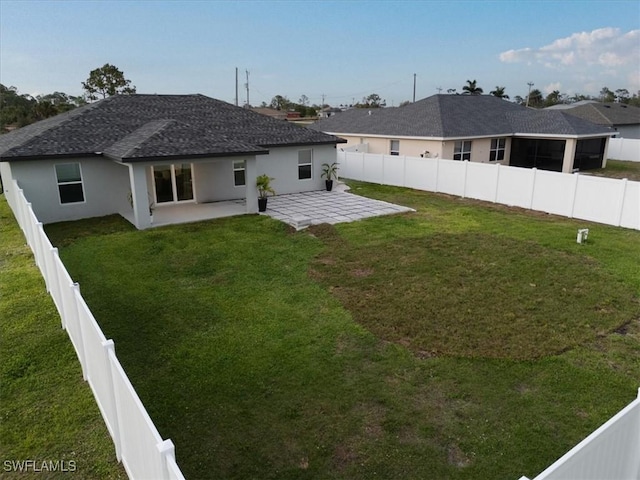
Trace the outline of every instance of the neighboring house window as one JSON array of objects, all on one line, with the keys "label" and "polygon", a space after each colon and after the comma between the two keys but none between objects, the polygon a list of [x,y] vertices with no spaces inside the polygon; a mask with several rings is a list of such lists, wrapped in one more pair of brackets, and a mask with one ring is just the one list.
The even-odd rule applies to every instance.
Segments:
[{"label": "neighboring house window", "polygon": [[470,161],[471,151],[471,141],[456,141],[454,149],[454,160]]},{"label": "neighboring house window", "polygon": [[233,161],[234,185],[237,186],[245,186],[246,182],[245,177],[245,170],[246,168],[244,159],[240,161]]},{"label": "neighboring house window", "polygon": [[312,150],[302,150],[298,152],[298,177],[300,180],[312,178]]},{"label": "neighboring house window", "polygon": [[504,160],[506,139],[504,138],[500,138],[498,139],[492,139],[491,142],[490,157],[490,161],[497,161]]},{"label": "neighboring house window", "polygon": [[72,163],[70,164],[61,164],[55,165],[55,169],[60,200],[62,204],[85,202],[82,177],[79,163]]},{"label": "neighboring house window", "polygon": [[398,156],[399,155],[400,147],[400,141],[398,140],[391,140],[390,143],[390,155]]}]

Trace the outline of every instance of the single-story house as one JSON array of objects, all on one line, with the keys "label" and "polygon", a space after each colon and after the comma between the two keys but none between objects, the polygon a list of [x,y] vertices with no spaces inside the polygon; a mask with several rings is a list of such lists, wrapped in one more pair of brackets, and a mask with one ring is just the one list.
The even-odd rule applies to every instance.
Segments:
[{"label": "single-story house", "polygon": [[18,181],[40,222],[47,223],[116,214],[121,214],[141,230],[151,226],[153,209],[189,204],[237,200],[246,204],[242,213],[257,212],[256,176],[266,174],[273,178],[272,186],[280,194],[319,190],[323,189],[322,164],[335,162],[336,144],[344,142],[337,137],[269,117],[202,95],[114,95],[113,96],[16,130],[0,136],[0,170],[5,188],[9,190],[12,178]]},{"label": "single-story house", "polygon": [[356,150],[380,154],[416,156],[501,164],[567,172],[601,167],[605,165],[609,137],[615,133],[610,129],[559,111],[533,110],[490,95],[460,95],[438,94],[401,107],[366,109],[352,109],[318,121],[309,127],[346,139],[347,143],[343,150]]},{"label": "single-story house", "polygon": [[547,108],[547,110],[561,110],[567,113],[592,122],[596,124],[612,127],[617,132],[619,137],[633,139],[640,139],[640,107],[619,103],[603,103],[591,100],[584,100],[571,104],[559,104]]}]

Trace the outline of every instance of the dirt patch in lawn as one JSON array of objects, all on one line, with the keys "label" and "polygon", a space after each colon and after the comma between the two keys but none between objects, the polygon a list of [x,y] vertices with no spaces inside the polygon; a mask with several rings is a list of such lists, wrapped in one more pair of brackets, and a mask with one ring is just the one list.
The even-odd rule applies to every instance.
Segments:
[{"label": "dirt patch in lawn", "polygon": [[359,322],[382,339],[406,346],[423,357],[436,356],[484,357],[528,359],[561,353],[604,332],[611,332],[637,316],[639,307],[634,291],[614,279],[590,257],[550,249],[530,241],[522,241],[490,234],[437,234],[420,238],[392,240],[382,245],[353,246],[336,240],[333,227],[323,230],[318,236],[330,240],[331,246],[312,264],[310,272],[313,278],[325,284]]}]

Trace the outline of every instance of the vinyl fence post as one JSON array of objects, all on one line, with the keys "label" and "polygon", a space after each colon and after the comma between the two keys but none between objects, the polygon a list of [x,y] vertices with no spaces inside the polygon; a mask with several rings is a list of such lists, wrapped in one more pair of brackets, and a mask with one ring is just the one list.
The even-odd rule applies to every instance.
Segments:
[{"label": "vinyl fence post", "polygon": [[627,186],[628,179],[624,178],[621,183],[620,190],[620,195],[619,206],[616,219],[614,225],[617,226],[621,226],[623,214],[624,213],[625,201]]},{"label": "vinyl fence post", "polygon": [[361,172],[359,180],[363,181],[365,177],[364,178],[365,172],[365,162],[366,156],[365,152],[362,152],[361,157],[362,158],[361,165]]},{"label": "vinyl fence post", "polygon": [[470,162],[471,161],[464,161],[464,170],[463,185],[462,198],[466,198],[467,182],[468,170],[468,166]]},{"label": "vinyl fence post", "polygon": [[87,368],[88,370],[87,359],[86,344],[83,332],[82,319],[79,304],[81,295],[78,282],[74,282],[71,287],[73,300],[74,298],[73,307],[74,315],[76,322],[78,333],[78,340],[81,344],[76,346],[76,347],[81,365],[83,377],[83,380],[88,381],[88,375]]},{"label": "vinyl fence post", "polygon": [[38,242],[40,246],[41,264],[41,269],[43,277],[45,281],[45,287],[48,294],[51,290],[50,265],[47,260],[47,252],[45,248],[45,238],[47,238],[43,228],[43,224],[40,222],[38,222],[38,228],[39,238]]},{"label": "vinyl fence post", "polygon": [[535,194],[536,179],[537,175],[537,168],[533,167],[535,168],[532,168],[532,175],[531,192],[530,196],[529,209],[533,209],[534,198]]},{"label": "vinyl fence post", "polygon": [[405,187],[407,186],[406,176],[407,162],[407,157],[405,154],[403,157],[403,173],[402,186]]},{"label": "vinyl fence post", "polygon": [[574,213],[577,194],[579,180],[580,176],[578,172],[577,172],[573,174],[574,176],[574,181],[572,187],[572,192],[570,200],[570,206],[568,214],[569,219],[574,217]]},{"label": "vinyl fence post", "polygon": [[59,258],[58,250],[56,247],[52,247],[52,252],[54,271],[54,275],[55,283],[57,288],[58,310],[61,318],[62,328],[66,330],[66,318],[64,301],[64,297],[63,286],[60,276],[60,266],[61,262]]},{"label": "vinyl fence post", "polygon": [[112,355],[116,359],[115,350],[115,346],[113,340],[109,339],[102,342],[103,352],[108,370],[108,383],[109,381],[108,389],[111,395],[111,400],[113,407],[113,413],[116,417],[111,422],[113,430],[114,442],[116,453],[116,457],[119,462],[122,462],[122,453],[124,446],[124,438],[121,432],[123,431],[123,420],[121,414],[121,407],[119,402],[119,398],[116,391],[114,377],[117,370],[112,367],[111,359]]},{"label": "vinyl fence post", "polygon": [[168,480],[170,479],[168,467],[167,462],[168,457],[172,458],[175,462],[175,448],[173,442],[169,439],[168,439],[161,442],[156,445],[157,448],[160,453],[163,460],[162,465],[163,466],[162,477],[163,480]]},{"label": "vinyl fence post", "polygon": [[436,167],[435,190],[434,190],[436,194],[439,190],[438,189],[439,179],[439,175],[440,157],[436,158]]},{"label": "vinyl fence post", "polygon": [[496,163],[496,183],[493,202],[496,203],[498,202],[498,198],[500,182],[500,177],[501,165],[500,163]]}]

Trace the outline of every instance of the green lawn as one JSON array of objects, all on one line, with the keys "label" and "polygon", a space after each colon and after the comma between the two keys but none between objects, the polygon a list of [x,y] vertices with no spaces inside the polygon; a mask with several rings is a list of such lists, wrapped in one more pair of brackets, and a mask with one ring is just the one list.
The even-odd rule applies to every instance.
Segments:
[{"label": "green lawn", "polygon": [[[138,232],[119,217],[52,225],[46,228],[108,338],[114,338],[119,358],[163,437],[175,441],[177,460],[187,478],[264,479],[420,478],[461,479],[533,477],[636,397],[640,373],[640,233],[430,193],[351,182],[353,192],[413,207],[417,212],[295,232],[282,223],[263,216],[244,216]],[[588,244],[576,245],[576,229],[587,226],[591,229]]]},{"label": "green lawn", "polygon": [[[127,477],[122,466],[117,463],[114,447],[89,387],[82,379],[81,368],[69,338],[61,326],[60,319],[50,297],[46,292],[44,282],[21,232],[3,196],[0,199],[0,467],[0,478],[40,479],[62,478],[123,479]],[[62,462],[70,472],[34,472],[32,467],[28,472],[11,472],[13,463],[29,460],[40,462]]]},{"label": "green lawn", "polygon": [[591,174],[599,176],[603,176],[613,178],[626,178],[633,181],[640,181],[640,162],[636,162],[615,160],[607,160],[607,164],[606,168],[586,171],[585,174]]}]

